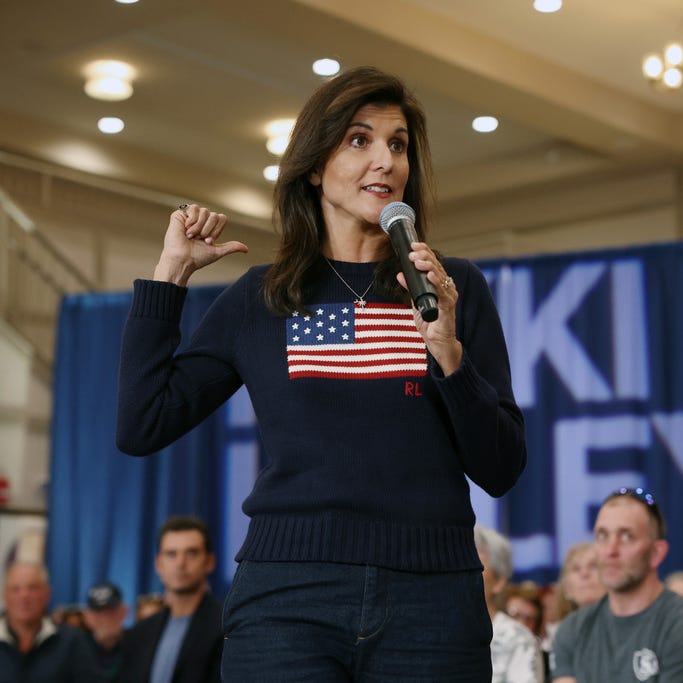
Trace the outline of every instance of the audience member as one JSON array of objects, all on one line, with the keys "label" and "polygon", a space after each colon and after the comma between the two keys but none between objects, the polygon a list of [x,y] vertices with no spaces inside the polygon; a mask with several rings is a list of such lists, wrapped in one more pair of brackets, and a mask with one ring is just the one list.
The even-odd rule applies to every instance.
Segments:
[{"label": "audience member", "polygon": [[118,682],[121,667],[122,649],[122,643],[125,633],[124,622],[128,614],[128,607],[123,603],[121,591],[116,585],[109,582],[94,585],[88,590],[86,608],[84,612],[84,619],[88,632],[88,639],[99,665],[107,680],[111,682]]},{"label": "audience member", "polygon": [[549,623],[545,621],[542,628],[541,645],[548,674],[550,656],[556,631],[563,618],[576,609],[593,603],[600,599],[606,592],[599,578],[597,555],[593,542],[582,542],[572,546],[567,550],[555,589],[553,598],[554,620]]},{"label": "audience member", "polygon": [[571,613],[561,622],[556,635],[551,660],[553,679],[556,683],[597,682],[618,682],[681,683],[683,676],[683,598],[665,588],[658,575],[658,568],[668,552],[665,521],[653,497],[641,489],[624,488],[607,497],[599,511],[594,528],[599,574],[608,594],[597,602]]},{"label": "audience member", "polygon": [[158,593],[140,594],[136,600],[135,619],[136,622],[155,614],[164,608],[165,604],[163,595]]},{"label": "audience member", "polygon": [[476,525],[474,529],[475,542],[480,559],[484,567],[483,575],[485,599],[493,626],[493,635],[491,643],[491,651],[493,675],[491,683],[542,683],[544,676],[542,659],[538,641],[526,628],[498,609],[496,602],[512,573],[512,550],[510,542],[498,532],[492,529]]},{"label": "audience member", "polygon": [[158,551],[155,561],[155,568],[164,587],[165,608],[155,614],[136,623],[124,641],[121,681],[130,683],[219,683],[223,637],[221,624],[222,604],[209,593],[207,578],[216,566],[207,527],[203,521],[194,517],[178,516],[169,518],[162,526],[158,535]]},{"label": "audience member", "polygon": [[0,680],[5,683],[106,683],[87,644],[86,635],[83,631],[63,624],[56,624],[46,616],[50,593],[48,573],[43,566],[27,563],[15,563],[8,568],[4,584],[5,615],[0,619]]},{"label": "audience member", "polygon": [[86,630],[86,624],[85,626],[83,607],[79,604],[67,604],[62,607],[60,617],[59,623],[82,630]]},{"label": "audience member", "polygon": [[596,602],[605,595],[606,590],[600,579],[597,551],[593,542],[586,542],[573,545],[567,551],[563,565],[561,569],[558,583],[559,589],[559,596],[565,600],[559,601],[558,616],[560,620],[573,610]]},{"label": "audience member", "polygon": [[529,580],[520,584],[509,584],[505,593],[505,611],[509,616],[518,621],[528,628],[537,638],[541,638],[541,628],[543,617],[543,609],[539,587],[534,583]]},{"label": "audience member", "polygon": [[667,576],[665,580],[665,584],[668,589],[682,596],[683,596],[683,570],[679,570],[672,573]]}]

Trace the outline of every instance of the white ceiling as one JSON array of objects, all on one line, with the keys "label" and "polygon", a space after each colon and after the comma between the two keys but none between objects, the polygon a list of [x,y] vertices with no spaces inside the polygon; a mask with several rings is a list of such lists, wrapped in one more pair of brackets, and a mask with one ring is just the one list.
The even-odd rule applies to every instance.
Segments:
[{"label": "white ceiling", "polygon": [[[683,153],[683,92],[655,91],[641,76],[640,58],[673,38],[683,39],[683,2],[677,0],[566,0],[560,13],[545,15],[533,11],[531,0],[372,0],[144,0],[129,6],[106,0],[0,0],[0,83],[0,153],[26,156],[63,167],[97,174],[116,184],[138,187],[160,201],[197,200],[228,211],[237,223],[270,231],[269,211],[271,186],[262,178],[262,168],[276,160],[265,150],[265,125],[271,118],[292,117],[320,81],[309,69],[314,59],[334,55],[345,67],[371,63],[405,77],[426,106],[442,204],[564,177],[642,162],[675,163]],[[93,59],[129,61],[137,70],[134,96],[125,102],[107,103],[88,98],[83,91],[83,68]],[[500,119],[500,128],[490,136],[473,133],[469,123],[476,114],[493,114]],[[127,122],[123,134],[105,137],[95,129],[98,117],[117,115]],[[252,199],[251,209],[241,204],[246,192]]]}]

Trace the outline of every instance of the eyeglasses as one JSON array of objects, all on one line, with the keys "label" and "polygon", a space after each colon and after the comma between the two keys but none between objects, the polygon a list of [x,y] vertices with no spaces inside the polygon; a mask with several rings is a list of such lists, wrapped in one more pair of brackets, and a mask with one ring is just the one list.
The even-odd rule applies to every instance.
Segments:
[{"label": "eyeglasses", "polygon": [[656,525],[657,538],[665,538],[666,534],[666,523],[663,515],[653,495],[640,487],[632,488],[622,487],[606,498],[605,503],[618,497],[625,496],[638,501],[644,504]]}]

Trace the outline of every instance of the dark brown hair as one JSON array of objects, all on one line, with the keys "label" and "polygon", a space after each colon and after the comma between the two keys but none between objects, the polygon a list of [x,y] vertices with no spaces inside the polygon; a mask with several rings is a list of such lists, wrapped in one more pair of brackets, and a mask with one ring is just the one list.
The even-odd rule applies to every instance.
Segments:
[{"label": "dark brown hair", "polygon": [[[342,141],[356,111],[367,104],[399,106],[405,116],[409,132],[408,158],[410,171],[403,198],[416,212],[415,229],[420,240],[425,240],[428,217],[433,205],[433,193],[431,159],[426,127],[426,118],[422,107],[400,78],[372,67],[359,67],[343,73],[322,85],[305,104],[296,122],[286,151],[281,160],[279,176],[274,193],[274,224],[280,235],[280,245],[272,266],[266,275],[264,285],[265,301],[271,311],[286,316],[296,310],[303,311],[306,288],[313,277],[320,257],[325,230],[318,189],[309,182],[312,172],[321,172],[330,156]],[[410,301],[394,277],[401,269],[389,240],[374,276],[375,288],[390,299]]]},{"label": "dark brown hair", "polygon": [[207,553],[213,553],[212,544],[207,524],[201,518],[189,515],[176,515],[168,518],[160,528],[157,534],[157,549],[161,549],[161,542],[164,535],[170,532],[187,531],[198,531],[201,535],[204,541],[205,549]]}]

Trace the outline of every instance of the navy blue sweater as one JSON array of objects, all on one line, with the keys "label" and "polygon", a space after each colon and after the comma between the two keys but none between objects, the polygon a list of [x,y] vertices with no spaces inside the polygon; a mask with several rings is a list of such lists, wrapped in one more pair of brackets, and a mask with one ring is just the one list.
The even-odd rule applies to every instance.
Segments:
[{"label": "navy blue sweater", "polygon": [[[523,418],[512,393],[508,356],[498,315],[483,275],[472,263],[459,259],[445,259],[445,268],[455,281],[460,295],[456,310],[457,335],[466,351],[461,367],[447,378],[427,352],[407,306],[379,301],[370,289],[365,310],[353,305],[353,295],[331,270],[321,277],[306,300],[311,315],[275,316],[265,308],[261,283],[268,266],[254,267],[217,297],[182,354],[175,353],[180,341],[179,325],[186,289],[160,282],[137,280],[122,343],[117,441],[119,449],[134,456],[158,451],[200,423],[244,383],[253,402],[268,462],[243,506],[251,519],[248,535],[236,559],[280,561],[331,561],[368,564],[413,571],[448,571],[481,567],[473,540],[474,517],[465,474],[494,497],[508,492],[522,472],[526,459]],[[364,292],[372,278],[374,264],[333,262],[336,269],[356,292]]]}]

